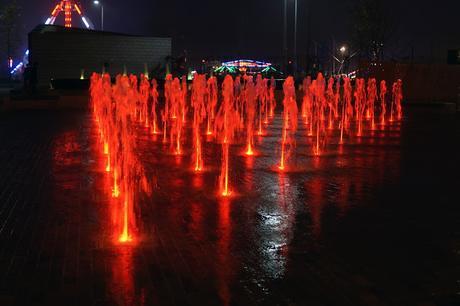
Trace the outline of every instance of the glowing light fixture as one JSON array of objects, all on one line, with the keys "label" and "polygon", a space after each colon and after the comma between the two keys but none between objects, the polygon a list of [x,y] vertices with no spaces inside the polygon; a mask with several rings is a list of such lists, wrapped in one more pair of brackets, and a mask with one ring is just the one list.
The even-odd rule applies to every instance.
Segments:
[{"label": "glowing light fixture", "polygon": [[101,29],[103,32],[104,28],[104,7],[101,1],[97,0],[94,0],[93,3],[94,5],[99,6],[100,4],[101,10]]},{"label": "glowing light fixture", "polygon": [[90,26],[88,22],[87,22],[85,17],[82,17],[82,20],[86,27],[89,28],[90,28]]}]

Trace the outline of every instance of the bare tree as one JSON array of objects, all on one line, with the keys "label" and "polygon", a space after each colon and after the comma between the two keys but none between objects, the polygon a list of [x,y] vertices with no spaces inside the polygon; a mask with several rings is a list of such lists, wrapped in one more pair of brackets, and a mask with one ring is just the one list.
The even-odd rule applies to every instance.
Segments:
[{"label": "bare tree", "polygon": [[354,46],[359,49],[361,57],[363,57],[373,61],[383,60],[385,47],[386,47],[394,33],[395,23],[385,5],[385,1],[381,0],[356,0],[352,8],[352,38]]}]

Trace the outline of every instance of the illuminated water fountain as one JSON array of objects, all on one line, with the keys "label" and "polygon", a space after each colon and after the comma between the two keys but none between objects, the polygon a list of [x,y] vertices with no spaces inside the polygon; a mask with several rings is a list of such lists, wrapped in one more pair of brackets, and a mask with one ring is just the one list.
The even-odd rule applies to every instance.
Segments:
[{"label": "illuminated water fountain", "polygon": [[[236,187],[231,185],[231,144],[244,146],[244,155],[251,156],[255,154],[254,135],[265,135],[264,127],[276,116],[275,79],[265,79],[258,75],[255,83],[251,75],[234,78],[228,75],[223,80],[220,92],[217,78],[195,74],[190,93],[185,78],[179,79],[167,74],[164,86],[164,98],[160,98],[157,82],[141,75],[139,81],[136,76],[118,75],[113,85],[108,74],[92,74],[90,89],[93,113],[97,123],[104,163],[104,171],[110,176],[111,186],[110,194],[117,208],[115,229],[117,241],[125,243],[134,240],[136,231],[136,221],[134,215],[134,206],[141,192],[150,194],[152,187],[137,153],[138,131],[147,130],[147,135],[163,133],[163,142],[167,143],[173,155],[190,154],[193,170],[198,173],[204,170],[204,147],[213,142],[221,145],[221,160],[218,178],[218,196],[229,197]],[[295,167],[290,161],[295,152],[298,122],[305,124],[306,134],[301,134],[316,156],[323,156],[327,150],[334,150],[335,145],[341,148],[345,142],[352,142],[354,137],[364,136],[368,130],[374,130],[378,124],[382,130],[387,124],[402,119],[402,80],[395,81],[392,86],[391,99],[387,99],[386,83],[383,79],[378,87],[376,79],[356,79],[354,88],[349,78],[338,79],[330,78],[326,81],[321,73],[314,79],[308,77],[303,81],[301,99],[297,100],[295,84],[293,77],[286,78],[283,85],[283,110],[280,118],[283,128],[273,133],[280,138],[279,162],[276,171],[288,172]],[[160,112],[162,123],[162,132],[159,127],[158,116]],[[208,136],[208,143],[203,141],[203,134]],[[297,104],[301,105],[299,113]]]}]

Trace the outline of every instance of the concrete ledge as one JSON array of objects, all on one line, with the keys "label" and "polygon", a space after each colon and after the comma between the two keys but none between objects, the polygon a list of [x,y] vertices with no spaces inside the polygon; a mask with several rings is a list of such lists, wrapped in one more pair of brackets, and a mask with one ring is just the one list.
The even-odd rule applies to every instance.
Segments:
[{"label": "concrete ledge", "polygon": [[413,107],[418,107],[416,106],[425,107],[429,107],[442,109],[446,111],[446,112],[450,112],[454,113],[459,110],[458,109],[458,103],[451,102],[437,101],[404,101],[404,105],[407,105]]},{"label": "concrete ledge", "polygon": [[44,98],[40,99],[40,97],[35,98],[23,99],[13,99],[9,97],[4,97],[2,102],[0,99],[0,110],[3,111],[21,110],[48,109],[52,110],[65,109],[87,109],[89,100],[87,96],[80,96],[82,95],[74,96],[68,95],[66,96],[56,96],[52,98]]}]

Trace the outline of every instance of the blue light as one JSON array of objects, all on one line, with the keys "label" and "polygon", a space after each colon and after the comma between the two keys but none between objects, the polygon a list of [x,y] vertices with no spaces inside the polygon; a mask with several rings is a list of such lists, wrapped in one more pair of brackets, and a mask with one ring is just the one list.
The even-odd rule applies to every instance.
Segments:
[{"label": "blue light", "polygon": [[23,62],[20,62],[10,73],[10,74],[14,74],[15,73],[23,66]]},{"label": "blue light", "polygon": [[[24,66],[24,62],[20,62],[14,69],[10,71],[10,74],[13,74],[17,72],[18,70]],[[27,64],[28,62],[29,51],[28,48],[25,52],[25,56],[24,56],[23,60],[26,61]]]}]

